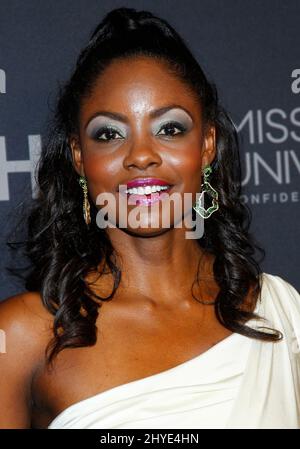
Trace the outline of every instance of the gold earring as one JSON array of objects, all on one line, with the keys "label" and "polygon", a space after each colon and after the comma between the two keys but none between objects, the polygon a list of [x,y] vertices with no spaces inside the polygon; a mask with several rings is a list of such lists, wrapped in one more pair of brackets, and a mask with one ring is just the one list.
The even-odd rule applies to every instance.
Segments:
[{"label": "gold earring", "polygon": [[88,191],[86,178],[82,176],[80,176],[79,181],[80,186],[82,187],[84,196],[83,201],[83,216],[85,221],[87,225],[89,225],[91,221],[90,210],[90,204],[88,198]]}]

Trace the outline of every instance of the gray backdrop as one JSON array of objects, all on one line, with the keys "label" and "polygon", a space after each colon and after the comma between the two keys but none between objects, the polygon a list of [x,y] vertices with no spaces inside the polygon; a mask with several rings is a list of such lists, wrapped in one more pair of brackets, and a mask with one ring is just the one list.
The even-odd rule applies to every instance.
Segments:
[{"label": "gray backdrop", "polygon": [[80,49],[85,44],[92,29],[110,9],[123,6],[149,10],[168,20],[183,36],[208,75],[217,83],[221,99],[231,115],[243,140],[242,153],[244,199],[250,205],[253,215],[251,230],[266,250],[267,255],[262,265],[265,272],[281,276],[300,290],[300,264],[299,260],[300,218],[300,55],[300,0],[184,0],[162,1],[61,0],[42,2],[35,0],[0,0],[0,187],[1,269],[0,294],[2,298],[20,291],[21,287],[8,277],[3,268],[7,264],[8,254],[4,243],[6,234],[12,226],[12,215],[26,192],[30,195],[33,168],[38,155],[45,128],[45,121],[49,114],[49,106],[56,92],[57,82],[67,78]]}]

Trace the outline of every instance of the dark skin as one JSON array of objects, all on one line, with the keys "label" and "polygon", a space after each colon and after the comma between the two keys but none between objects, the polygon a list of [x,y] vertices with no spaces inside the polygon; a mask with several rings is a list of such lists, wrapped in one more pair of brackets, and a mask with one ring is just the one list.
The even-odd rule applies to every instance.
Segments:
[{"label": "dark skin", "polygon": [[[186,85],[168,73],[165,66],[148,58],[140,58],[133,61],[117,61],[110,65],[98,80],[90,98],[83,103],[80,115],[80,135],[71,139],[74,163],[76,171],[87,178],[89,192],[95,204],[97,195],[102,192],[111,192],[117,197],[116,191],[119,184],[133,178],[150,176],[164,179],[173,184],[172,192],[192,192],[194,200],[201,184],[201,169],[215,158],[215,127],[204,129],[201,107]],[[190,307],[192,301],[188,293],[195,277],[199,258],[203,255],[195,239],[185,239],[185,228],[161,229],[163,228],[136,228],[129,234],[118,228],[109,228],[107,232],[119,257],[122,268],[123,285],[138,307],[141,303],[141,299],[136,300],[136,295],[142,295],[146,306],[186,309]],[[179,110],[181,124],[189,123],[189,130],[184,134],[173,128],[177,134],[173,136],[154,132],[154,128],[159,130],[161,124],[178,117],[178,108],[172,108],[163,115],[151,120],[150,115],[152,111],[176,103],[184,109]],[[95,141],[87,134],[86,125],[93,126],[96,130],[105,125],[118,127],[122,133],[120,138],[116,135],[108,142]],[[99,109],[121,113],[127,117],[128,124],[106,118],[97,123],[97,117],[91,120]],[[146,210],[145,210],[143,224],[151,224]],[[157,279],[164,279],[162,284],[156,283]],[[171,225],[175,218],[172,209]],[[144,238],[150,235],[156,238]]]},{"label": "dark skin", "polygon": [[[38,294],[30,293],[9,298],[0,305],[0,328],[4,329],[13,352],[9,350],[0,360],[0,394],[2,398],[0,413],[0,428],[11,428],[47,427],[56,416],[70,405],[111,388],[167,370],[203,353],[232,333],[217,321],[213,306],[206,306],[192,298],[191,289],[199,265],[200,283],[193,291],[196,296],[208,300],[215,299],[219,289],[213,278],[213,257],[205,254],[194,240],[185,238],[185,228],[163,229],[159,227],[152,229],[141,228],[133,230],[108,229],[109,234],[118,255],[118,262],[122,270],[122,281],[112,301],[103,303],[97,320],[98,336],[97,343],[91,347],[63,350],[56,359],[54,371],[47,372],[43,352],[50,338],[53,318],[45,309]],[[80,133],[70,138],[74,167],[78,174],[86,175],[90,195],[94,202],[99,192],[112,192],[115,196],[118,184],[138,176],[151,176],[172,181],[174,191],[197,193],[201,184],[201,170],[215,158],[215,128],[204,126],[201,107],[186,85],[169,73],[163,64],[148,58],[139,58],[133,61],[115,61],[99,77],[90,97],[84,100],[80,113]],[[120,112],[126,117],[127,123],[113,121],[124,138],[108,143],[96,142],[86,132],[85,125],[98,110]],[[190,124],[189,132],[179,137],[162,137],[153,132],[167,119],[174,119],[175,109],[170,110],[164,115],[151,120],[150,113],[154,110],[175,103],[181,107],[181,121]],[[87,280],[95,280],[94,290],[102,295],[110,292],[112,278],[108,275],[98,279],[92,276]],[[148,212],[144,210],[144,223],[149,219]],[[105,117],[105,124],[113,122]],[[172,221],[176,218],[172,212]],[[21,354],[21,359],[14,354]]]}]

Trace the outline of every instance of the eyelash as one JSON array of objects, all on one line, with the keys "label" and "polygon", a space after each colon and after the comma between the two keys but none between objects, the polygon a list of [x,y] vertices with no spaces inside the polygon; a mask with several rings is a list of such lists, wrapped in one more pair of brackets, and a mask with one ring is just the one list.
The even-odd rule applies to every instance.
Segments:
[{"label": "eyelash", "polygon": [[175,136],[184,134],[186,132],[186,128],[181,123],[174,121],[169,121],[162,126],[159,131],[166,128],[171,125],[174,128],[178,128],[181,132],[179,133],[174,134],[176,135],[172,135],[169,137],[173,137]]},{"label": "eyelash", "polygon": [[[171,138],[179,135],[183,135],[186,131],[186,129],[181,123],[173,121],[170,121],[166,123],[160,128],[159,132],[162,130],[167,128],[171,126],[180,130],[180,132],[172,135],[169,135]],[[114,139],[100,139],[99,137],[103,134],[108,133],[106,132],[118,133],[118,131],[112,127],[101,127],[95,134],[93,138],[98,141],[105,142],[109,142],[112,140],[116,140]],[[168,136],[167,134],[163,134],[161,135]]]}]

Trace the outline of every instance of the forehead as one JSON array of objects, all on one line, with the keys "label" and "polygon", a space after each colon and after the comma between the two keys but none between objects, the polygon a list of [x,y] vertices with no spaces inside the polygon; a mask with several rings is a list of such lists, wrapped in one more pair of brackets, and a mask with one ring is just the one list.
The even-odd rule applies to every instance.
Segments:
[{"label": "forehead", "polygon": [[201,111],[199,101],[186,83],[169,71],[165,63],[149,57],[139,57],[135,58],[125,58],[116,60],[110,63],[103,72],[99,75],[94,84],[89,97],[85,98],[82,104],[81,113],[83,117],[92,112],[100,107],[123,112],[145,112],[169,104],[175,103],[181,105],[190,111],[195,116],[201,116]]}]

